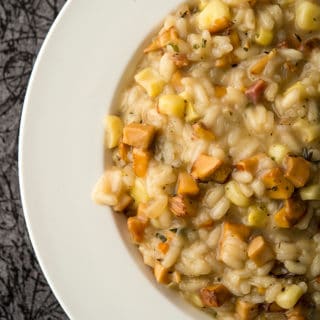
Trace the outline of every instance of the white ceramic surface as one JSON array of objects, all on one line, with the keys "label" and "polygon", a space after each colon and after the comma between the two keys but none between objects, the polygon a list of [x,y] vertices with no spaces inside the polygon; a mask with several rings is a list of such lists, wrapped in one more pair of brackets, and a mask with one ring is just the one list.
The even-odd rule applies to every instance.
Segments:
[{"label": "white ceramic surface", "polygon": [[23,111],[20,135],[19,160],[20,181],[23,206],[31,239],[42,268],[59,301],[72,319],[82,320],[109,319],[115,320],[138,319],[168,320],[207,319],[207,317],[190,306],[169,290],[157,287],[149,269],[144,266],[136,250],[129,242],[122,217],[113,215],[110,209],[94,205],[89,197],[92,187],[103,170],[103,135],[102,118],[115,103],[114,95],[128,63],[145,38],[177,4],[180,0],[74,0],[67,3],[53,27],[38,57],[30,82]]}]

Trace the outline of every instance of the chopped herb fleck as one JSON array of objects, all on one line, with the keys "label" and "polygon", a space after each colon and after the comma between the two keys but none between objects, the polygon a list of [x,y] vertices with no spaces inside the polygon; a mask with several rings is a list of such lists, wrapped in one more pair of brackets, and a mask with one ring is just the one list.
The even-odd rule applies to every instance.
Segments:
[{"label": "chopped herb fleck", "polygon": [[206,39],[202,39],[202,43],[201,47],[204,48],[206,48],[207,40]]},{"label": "chopped herb fleck", "polygon": [[298,41],[301,42],[302,42],[302,41],[301,37],[297,34],[296,33],[294,34]]},{"label": "chopped herb fleck", "polygon": [[183,18],[184,18],[188,15],[189,11],[187,10],[185,11],[180,13],[180,17]]},{"label": "chopped herb fleck", "polygon": [[234,64],[232,64],[231,67],[234,68],[238,66],[238,64],[236,63]]},{"label": "chopped herb fleck", "polygon": [[273,191],[277,191],[278,190],[278,186],[274,186],[270,189]]},{"label": "chopped herb fleck", "polygon": [[174,51],[178,53],[179,52],[179,48],[177,44],[171,43],[167,44],[170,46],[171,46]]},{"label": "chopped herb fleck", "polygon": [[248,52],[249,48],[247,47],[243,47],[243,50],[247,52]]},{"label": "chopped herb fleck", "polygon": [[174,233],[177,233],[178,229],[179,228],[173,228],[171,229],[168,230]]},{"label": "chopped herb fleck", "polygon": [[310,150],[309,149],[304,147],[302,150],[302,156],[305,160],[310,161],[312,160],[313,152],[314,151]]},{"label": "chopped herb fleck", "polygon": [[160,242],[164,242],[163,243],[167,241],[167,239],[164,235],[160,233],[156,233],[156,237],[160,239],[162,241]]}]

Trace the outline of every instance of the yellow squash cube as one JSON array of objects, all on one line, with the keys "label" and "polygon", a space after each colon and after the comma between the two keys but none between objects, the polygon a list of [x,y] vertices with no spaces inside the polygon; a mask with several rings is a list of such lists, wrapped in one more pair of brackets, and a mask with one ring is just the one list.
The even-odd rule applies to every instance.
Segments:
[{"label": "yellow squash cube", "polygon": [[161,77],[159,73],[155,70],[151,68],[145,68],[137,74],[135,75],[135,79],[137,83],[143,87],[145,89],[149,96],[153,98],[159,95],[162,91],[165,84],[164,80]]},{"label": "yellow squash cube", "polygon": [[276,302],[281,308],[285,309],[289,309],[295,306],[295,305],[304,293],[303,289],[299,286],[295,284],[293,284],[288,286],[285,290],[279,293],[276,298]]},{"label": "yellow squash cube", "polygon": [[174,116],[179,118],[183,118],[185,113],[185,102],[183,98],[178,95],[172,94],[166,94],[168,95],[163,95],[159,97],[158,111],[163,114],[165,114],[169,116]]},{"label": "yellow squash cube", "polygon": [[318,4],[310,2],[311,1],[302,1],[296,8],[296,19],[295,19],[297,27],[305,31],[315,31],[320,30],[320,7]]},{"label": "yellow squash cube", "polygon": [[265,226],[267,222],[267,211],[263,208],[259,207],[261,206],[253,205],[255,206],[250,206],[248,209],[248,219],[247,223],[249,226],[256,227],[261,227],[261,228]]},{"label": "yellow squash cube", "polygon": [[208,30],[211,32],[217,32],[223,30],[229,26],[231,18],[230,9],[226,4],[219,0],[211,0],[204,8],[199,15],[199,19],[198,21],[200,30]]},{"label": "yellow squash cube", "polygon": [[266,46],[270,45],[273,39],[273,32],[272,30],[268,30],[264,28],[259,28],[256,34],[255,38],[255,42],[260,45],[262,46]]},{"label": "yellow squash cube", "polygon": [[123,127],[123,123],[121,119],[117,116],[111,115],[107,115],[104,119],[105,139],[105,146],[110,149],[115,147],[118,146],[122,133]]}]

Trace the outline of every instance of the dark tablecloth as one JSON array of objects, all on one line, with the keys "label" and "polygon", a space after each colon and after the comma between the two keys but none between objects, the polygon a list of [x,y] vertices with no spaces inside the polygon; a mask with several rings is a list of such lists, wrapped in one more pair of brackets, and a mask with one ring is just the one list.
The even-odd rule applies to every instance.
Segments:
[{"label": "dark tablecloth", "polygon": [[31,245],[27,232],[20,200],[18,180],[18,162],[17,157],[19,125],[23,102],[29,77],[38,51],[51,25],[65,1],[61,0],[0,0],[0,137],[0,319],[24,320],[43,319],[49,320],[67,318],[51,291],[40,269]]}]

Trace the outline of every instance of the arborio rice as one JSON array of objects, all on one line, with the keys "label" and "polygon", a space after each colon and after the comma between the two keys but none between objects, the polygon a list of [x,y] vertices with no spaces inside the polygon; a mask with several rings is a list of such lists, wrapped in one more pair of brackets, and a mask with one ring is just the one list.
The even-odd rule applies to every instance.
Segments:
[{"label": "arborio rice", "polygon": [[138,247],[146,265],[153,269],[156,281],[176,289],[196,306],[220,319],[250,320],[255,319],[320,319],[320,192],[319,147],[320,129],[318,105],[320,93],[320,5],[314,0],[209,0],[185,4],[166,18],[159,33],[144,50],[144,55],[131,82],[123,93],[117,115],[109,115],[105,117],[106,146],[113,154],[113,167],[108,167],[93,191],[93,198],[97,203],[112,206],[115,212],[122,212],[128,217],[127,224],[133,241]]}]

